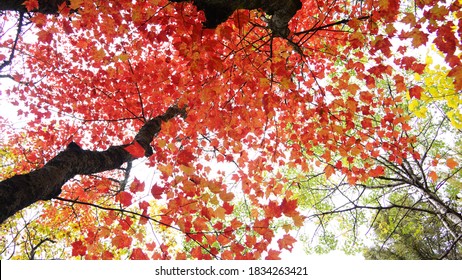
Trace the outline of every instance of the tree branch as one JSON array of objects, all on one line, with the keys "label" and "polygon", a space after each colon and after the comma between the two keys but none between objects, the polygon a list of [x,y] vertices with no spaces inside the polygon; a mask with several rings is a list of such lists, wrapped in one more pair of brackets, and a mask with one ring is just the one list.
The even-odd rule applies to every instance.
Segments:
[{"label": "tree branch", "polygon": [[452,251],[455,246],[462,238],[462,234],[460,235],[459,235],[457,239],[454,240],[450,246],[440,258],[440,260],[442,260],[447,257],[450,252]]},{"label": "tree branch", "polygon": [[[104,151],[94,151],[84,150],[72,141],[67,148],[52,159],[41,168],[26,174],[16,175],[10,178],[0,182],[0,224],[15,213],[20,210],[40,200],[48,200],[57,197],[61,192],[62,186],[70,179],[77,175],[88,175],[118,168],[123,164],[134,159],[130,153],[124,149],[129,145],[113,146]],[[134,139],[144,148],[146,157],[153,154],[150,144],[161,128],[161,123],[169,120],[178,115],[185,116],[186,112],[184,108],[172,107],[168,108],[167,112],[154,118],[143,125]]]},{"label": "tree branch", "polygon": [[[2,64],[0,66],[0,72],[4,68],[12,63],[15,53],[16,48],[22,29],[24,17],[24,13],[22,12],[20,12],[18,23],[18,26],[15,40],[14,40],[10,55],[8,59],[9,60],[4,60]],[[14,78],[9,75],[1,75],[9,78],[11,77],[14,81]]]}]

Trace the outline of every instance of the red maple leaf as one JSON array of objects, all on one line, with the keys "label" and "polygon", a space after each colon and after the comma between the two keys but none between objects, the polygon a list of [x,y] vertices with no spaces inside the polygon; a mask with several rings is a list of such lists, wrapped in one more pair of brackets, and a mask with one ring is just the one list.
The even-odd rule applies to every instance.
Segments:
[{"label": "red maple leaf", "polygon": [[124,148],[133,158],[140,158],[145,156],[145,152],[144,148],[140,145],[138,141],[135,140],[133,143]]},{"label": "red maple leaf", "polygon": [[277,218],[281,217],[282,213],[282,210],[278,203],[275,201],[270,201],[268,205],[264,208],[266,216],[269,217],[273,217]]},{"label": "red maple leaf", "polygon": [[454,85],[457,90],[462,90],[462,65],[457,65],[452,68],[452,70],[447,75],[454,78]]},{"label": "red maple leaf", "polygon": [[423,89],[421,87],[416,85],[409,89],[409,93],[411,98],[414,97],[414,98],[419,99],[421,98],[421,94],[423,91]]},{"label": "red maple leaf", "polygon": [[145,191],[144,190],[145,186],[144,182],[142,182],[136,178],[135,178],[131,185],[130,186],[130,191],[134,193],[139,192]]},{"label": "red maple leaf", "polygon": [[150,205],[149,204],[147,201],[141,201],[143,202],[139,202],[139,208],[143,210],[147,210]]},{"label": "red maple leaf", "polygon": [[132,242],[132,238],[124,234],[120,234],[118,235],[112,239],[112,244],[118,248],[120,249],[124,248],[128,248],[131,244]]},{"label": "red maple leaf", "polygon": [[25,1],[24,1],[23,5],[26,7],[27,11],[37,10],[39,8],[39,4],[38,0],[27,0]]},{"label": "red maple leaf", "polygon": [[112,260],[114,257],[113,253],[112,253],[108,251],[104,251],[101,256],[101,259],[106,260]]},{"label": "red maple leaf", "polygon": [[384,174],[385,170],[386,169],[382,166],[378,166],[373,169],[369,171],[369,175],[372,177],[376,177],[381,176]]},{"label": "red maple leaf", "polygon": [[82,256],[86,255],[87,248],[88,247],[84,246],[82,241],[79,240],[72,243],[71,242],[72,250],[72,256]]},{"label": "red maple leaf", "polygon": [[177,157],[177,161],[178,163],[186,166],[190,166],[190,162],[195,159],[195,157],[192,153],[191,151],[187,150],[182,150],[178,153]]},{"label": "red maple leaf", "polygon": [[293,216],[298,214],[297,207],[297,200],[287,200],[285,197],[282,202],[280,207],[283,214],[289,217]]},{"label": "red maple leaf", "polygon": [[132,254],[130,256],[130,260],[145,260],[149,259],[147,255],[145,254],[141,248],[135,248],[134,250],[133,248]]},{"label": "red maple leaf", "polygon": [[165,189],[166,188],[161,187],[156,184],[154,185],[153,185],[151,189],[151,193],[153,196],[153,197],[157,199],[161,199],[162,197],[161,195],[164,193]]},{"label": "red maple leaf", "polygon": [[120,202],[123,206],[127,207],[131,205],[132,203],[132,195],[130,193],[123,191],[116,195],[116,201]]}]

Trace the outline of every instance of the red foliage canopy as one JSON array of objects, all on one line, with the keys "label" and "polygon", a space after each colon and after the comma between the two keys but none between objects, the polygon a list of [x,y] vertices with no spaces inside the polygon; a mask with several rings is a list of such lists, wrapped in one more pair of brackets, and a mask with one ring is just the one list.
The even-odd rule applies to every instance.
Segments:
[{"label": "red foliage canopy", "polygon": [[[278,247],[271,244],[275,237],[274,222],[283,221],[287,231],[304,223],[281,168],[318,169],[327,175],[344,174],[351,184],[382,174],[383,170],[369,161],[379,154],[393,154],[395,162],[410,151],[406,120],[399,102],[406,91],[406,81],[395,66],[421,73],[424,67],[413,56],[412,49],[426,44],[432,34],[436,34],[435,44],[445,55],[458,89],[462,89],[460,50],[461,23],[449,16],[462,17],[458,1],[444,6],[436,1],[416,1],[418,13],[408,12],[399,0],[333,1],[302,1],[302,7],[289,22],[290,33],[286,38],[273,36],[267,22],[269,17],[260,10],[238,10],[215,29],[203,29],[204,15],[191,3],[171,3],[164,0],[136,1],[71,1],[69,7],[64,3],[59,6],[59,17],[36,12],[30,20],[34,25],[29,35],[17,41],[16,52],[24,57],[22,68],[14,67],[10,76],[21,83],[7,91],[12,103],[23,108],[21,113],[30,120],[24,136],[34,141],[33,145],[20,143],[26,152],[24,164],[17,164],[17,173],[40,166],[73,140],[85,149],[106,149],[110,146],[128,144],[123,147],[135,159],[149,155],[146,144],[134,138],[147,121],[161,115],[174,105],[186,109],[186,119],[176,118],[162,123],[162,129],[152,143],[154,154],[143,160],[159,174],[147,189],[137,178],[130,187],[122,190],[110,180],[85,178],[65,185],[58,201],[42,213],[44,218],[59,215],[55,208],[67,208],[69,201],[85,202],[80,207],[84,213],[95,204],[105,205],[111,199],[112,207],[104,206],[103,220],[88,218],[81,221],[82,236],[94,232],[91,243],[84,239],[72,242],[72,255],[99,258],[116,257],[107,247],[122,249],[133,246],[130,259],[159,258],[279,258],[280,249],[291,250],[295,239],[286,234],[277,241]],[[139,248],[132,240],[142,243],[144,238],[131,231],[133,220],[138,218],[141,225],[151,221],[183,232],[192,249],[188,252],[171,252],[167,243]],[[108,237],[113,241],[107,246],[89,246]],[[25,4],[28,10],[36,9],[38,1],[28,0]],[[411,87],[410,94],[418,98],[421,88]],[[95,228],[101,221],[112,232]],[[13,40],[0,41],[1,47],[11,46]],[[72,211],[63,210],[60,215],[72,218]],[[387,86],[379,85],[381,79],[389,81]],[[118,214],[114,214],[116,204],[122,207]],[[398,50],[393,46],[402,39]],[[152,204],[153,198],[162,202]]]}]

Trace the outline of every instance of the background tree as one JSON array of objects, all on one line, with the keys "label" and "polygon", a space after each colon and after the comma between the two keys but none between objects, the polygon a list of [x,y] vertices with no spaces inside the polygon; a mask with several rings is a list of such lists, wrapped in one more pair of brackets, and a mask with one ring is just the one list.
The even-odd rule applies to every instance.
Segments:
[{"label": "background tree", "polygon": [[[363,182],[352,184],[337,172],[327,178],[325,171],[305,174],[292,170],[288,174],[292,181],[289,186],[295,190],[300,206],[310,212],[308,216],[317,227],[307,233],[305,238],[307,249],[317,252],[326,252],[339,247],[349,253],[355,253],[364,248],[366,258],[403,259],[438,259],[442,258],[459,259],[462,220],[460,199],[461,195],[460,138],[457,115],[460,107],[460,93],[454,89],[451,79],[447,77],[447,69],[439,64],[431,61],[439,56],[434,53],[427,56],[425,69],[422,75],[417,77],[415,83],[422,85],[423,90],[419,99],[407,95],[408,101],[397,105],[401,110],[401,117],[410,118],[409,124],[413,129],[398,128],[399,134],[414,138],[410,154],[387,153],[381,149],[372,160],[376,162],[376,176]],[[374,241],[374,246],[369,248],[363,242]],[[367,163],[368,159],[362,159],[362,163]],[[365,234],[370,235],[368,239],[363,238]],[[382,85],[391,89],[389,84]],[[345,165],[343,160],[339,166]],[[322,154],[321,148],[317,153]]]},{"label": "background tree", "polygon": [[[453,233],[447,229],[437,215],[425,214],[427,212],[417,211],[411,211],[404,218],[402,212],[394,210],[388,211],[383,211],[377,218],[374,224],[374,231],[377,236],[377,240],[373,246],[365,249],[364,253],[365,259],[415,259],[461,259],[462,257],[460,250],[459,237],[454,238]],[[416,203],[412,201],[408,206],[411,207]],[[430,208],[429,212],[433,211]]]},{"label": "background tree", "polygon": [[[19,115],[28,119],[21,132],[11,131],[12,138],[5,139],[10,150],[19,151],[26,160],[15,164],[14,175],[0,183],[0,207],[3,220],[19,209],[39,200],[52,200],[37,205],[41,217],[36,222],[45,229],[39,235],[20,230],[26,240],[38,235],[29,245],[36,250],[62,242],[62,257],[107,258],[277,258],[281,249],[291,250],[295,240],[290,234],[306,220],[298,210],[294,191],[285,187],[287,180],[279,167],[296,167],[305,172],[314,166],[303,159],[309,157],[329,177],[339,171],[351,186],[385,174],[373,159],[381,152],[395,156],[387,158],[391,166],[414,154],[414,138],[402,132],[410,128],[402,114],[401,99],[391,92],[405,93],[408,81],[402,73],[394,71],[395,65],[421,74],[425,67],[413,57],[412,50],[427,43],[436,34],[435,44],[444,54],[455,89],[460,91],[460,46],[458,22],[460,7],[457,1],[443,5],[437,1],[409,3],[396,1],[362,1],[343,3],[336,1],[290,1],[283,7],[277,1],[261,1],[259,6],[242,6],[240,1],[218,2],[229,6],[219,18],[210,19],[211,1],[172,3],[164,1],[27,1],[19,9],[16,1],[5,1],[0,8],[5,9],[2,33],[1,75],[17,83],[4,91],[13,105],[19,106]],[[157,238],[155,224],[180,232],[188,246],[188,254],[168,247],[173,243],[170,232],[163,240]],[[28,193],[27,201],[13,189],[24,183],[31,188],[35,174],[48,182]],[[131,177],[132,166],[142,163],[153,168],[147,181]],[[324,78],[338,69],[339,62],[346,62],[343,72],[326,85]],[[422,87],[416,85],[409,88],[411,96],[419,99]],[[9,29],[10,17],[14,12],[18,19],[15,28]],[[376,83],[382,78],[388,79],[391,90]],[[396,49],[392,44],[394,38],[406,40]],[[49,15],[49,4],[58,4],[56,9]],[[286,234],[276,235],[275,228],[283,228]],[[13,234],[4,239],[7,244],[17,236]],[[56,235],[59,231],[72,233],[65,237]],[[397,22],[403,23],[405,28],[395,28]],[[13,250],[6,249],[4,256],[9,256]]]}]

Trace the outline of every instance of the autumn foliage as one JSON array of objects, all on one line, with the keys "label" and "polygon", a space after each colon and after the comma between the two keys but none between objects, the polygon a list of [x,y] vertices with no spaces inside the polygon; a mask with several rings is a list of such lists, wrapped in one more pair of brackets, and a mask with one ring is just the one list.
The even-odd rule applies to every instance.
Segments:
[{"label": "autumn foliage", "polygon": [[[380,155],[397,164],[410,155],[417,158],[421,156],[413,147],[414,140],[409,120],[427,98],[422,86],[409,73],[424,75],[427,71],[425,62],[415,55],[415,50],[432,43],[448,66],[447,77],[455,91],[462,90],[460,2],[377,0],[353,1],[305,1],[289,23],[290,34],[286,37],[274,36],[268,26],[268,15],[260,9],[236,11],[223,23],[212,29],[204,28],[205,15],[191,2],[174,3],[163,0],[131,1],[72,1],[60,5],[58,16],[36,12],[38,1],[28,0],[23,4],[32,13],[21,15],[23,28],[30,28],[17,38],[2,29],[0,60],[8,60],[9,51],[15,43],[15,57],[11,64],[2,67],[2,77],[16,82],[4,90],[9,102],[18,107],[18,117],[28,122],[20,131],[3,127],[5,146],[15,158],[14,167],[3,179],[41,167],[74,141],[84,150],[105,150],[112,146],[123,146],[133,160],[116,169],[97,174],[77,176],[67,182],[58,196],[32,206],[29,211],[35,213],[33,242],[59,248],[63,258],[110,259],[278,259],[282,251],[291,251],[296,241],[294,231],[304,224],[305,216],[299,211],[293,188],[284,173],[288,169],[319,171],[327,177],[344,176],[347,183],[353,185],[384,174],[385,169],[374,160]],[[152,155],[134,138],[145,123],[173,107],[185,109],[185,114],[161,123],[161,129],[152,142]],[[17,12],[3,12],[4,22],[17,21]],[[456,158],[445,161],[449,169],[459,165]],[[13,227],[21,222],[8,220],[3,225]],[[459,126],[462,118],[454,112],[454,123]],[[410,109],[406,104],[412,97],[417,102]]]}]

